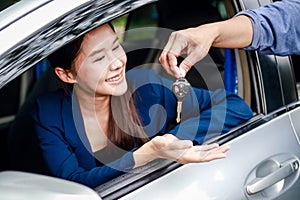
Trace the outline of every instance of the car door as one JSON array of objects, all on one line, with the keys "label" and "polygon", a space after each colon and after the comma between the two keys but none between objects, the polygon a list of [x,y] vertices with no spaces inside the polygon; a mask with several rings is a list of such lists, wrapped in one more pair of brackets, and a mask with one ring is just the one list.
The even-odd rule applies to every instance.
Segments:
[{"label": "car door", "polygon": [[[208,163],[184,165],[152,181],[122,197],[121,199],[189,199],[239,200],[246,199],[252,200],[261,199],[293,200],[300,198],[299,161],[300,152],[299,143],[300,126],[298,122],[300,117],[300,111],[293,67],[289,57],[281,57],[269,55],[263,55],[258,52],[245,52],[250,61],[249,65],[249,69],[251,73],[252,91],[254,98],[251,103],[256,105],[258,113],[250,122],[213,141],[217,141],[221,144],[229,144],[231,148],[226,159],[219,160]],[[235,11],[253,8],[264,5],[272,2],[268,1],[238,0],[234,2]]]}]

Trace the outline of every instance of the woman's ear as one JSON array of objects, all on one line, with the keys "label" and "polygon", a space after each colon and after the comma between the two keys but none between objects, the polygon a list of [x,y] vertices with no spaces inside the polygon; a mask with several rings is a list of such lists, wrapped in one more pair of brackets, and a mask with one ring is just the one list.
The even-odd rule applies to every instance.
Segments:
[{"label": "woman's ear", "polygon": [[76,78],[76,77],[72,72],[72,70],[66,70],[60,67],[55,67],[54,72],[55,70],[56,75],[64,82],[66,83],[73,84],[77,83]]}]

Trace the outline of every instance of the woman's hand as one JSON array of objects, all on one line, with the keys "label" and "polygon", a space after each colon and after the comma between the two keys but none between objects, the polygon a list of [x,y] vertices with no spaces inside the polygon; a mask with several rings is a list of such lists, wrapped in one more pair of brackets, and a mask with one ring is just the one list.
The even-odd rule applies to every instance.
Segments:
[{"label": "woman's hand", "polygon": [[229,150],[229,145],[221,146],[221,147],[217,144],[206,145],[198,146],[193,146],[192,141],[188,140],[181,140],[170,134],[166,134],[162,136],[157,136],[150,141],[134,152],[135,163],[136,163],[135,167],[137,167],[146,164],[146,163],[158,158],[162,158],[171,160],[176,161],[183,164],[191,163],[206,162],[217,159],[223,158],[227,157],[225,153]]},{"label": "woman's hand", "polygon": [[179,140],[178,138],[171,134],[166,134],[162,136],[157,136],[150,141],[152,152],[153,150],[153,155],[158,158],[163,158],[176,161],[177,160],[183,155],[190,150],[193,146],[193,145],[192,141],[188,140]]},{"label": "woman's hand", "polygon": [[226,154],[225,153],[230,149],[229,145],[226,145],[220,146],[216,143],[213,144],[205,145],[194,146],[187,151],[180,157],[176,161],[183,164],[193,163],[204,162],[208,162],[217,159],[226,158]]}]

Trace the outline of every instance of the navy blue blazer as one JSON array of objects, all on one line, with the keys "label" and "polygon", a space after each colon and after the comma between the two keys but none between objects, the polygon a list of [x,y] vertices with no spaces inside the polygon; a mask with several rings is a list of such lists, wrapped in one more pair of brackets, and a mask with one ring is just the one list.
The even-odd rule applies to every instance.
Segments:
[{"label": "navy blue blazer", "polygon": [[[244,122],[252,117],[252,112],[248,105],[238,96],[221,89],[214,91],[209,91],[202,89],[193,88],[182,104],[182,120],[180,124],[175,123],[177,112],[177,101],[171,90],[172,81],[158,76],[153,70],[135,69],[126,73],[129,85],[133,87],[133,91],[137,93],[135,101],[142,123],[143,122],[145,131],[150,138],[167,133],[171,133],[182,139],[190,139],[196,144],[201,144],[206,140],[212,137],[217,136]],[[77,100],[61,90],[38,97],[32,113],[36,130],[45,161],[50,171],[54,176],[70,180],[84,184],[91,187],[95,187],[131,169],[134,165],[133,152],[135,149],[126,153],[120,158],[106,165],[97,167],[90,145],[86,135],[81,114]]]}]

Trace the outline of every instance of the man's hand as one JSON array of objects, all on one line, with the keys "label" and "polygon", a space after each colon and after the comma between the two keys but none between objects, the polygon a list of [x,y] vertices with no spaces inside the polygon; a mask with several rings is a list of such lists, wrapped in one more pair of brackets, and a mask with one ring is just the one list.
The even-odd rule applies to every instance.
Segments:
[{"label": "man's hand", "polygon": [[[168,74],[175,76],[177,78],[186,76],[185,75],[195,63],[202,59],[207,55],[210,48],[216,36],[213,28],[206,28],[210,25],[204,25],[196,28],[191,28],[179,31],[173,32],[170,37],[161,55],[160,56],[159,60]],[[177,58],[182,55],[188,55],[181,63],[178,67]]]}]

